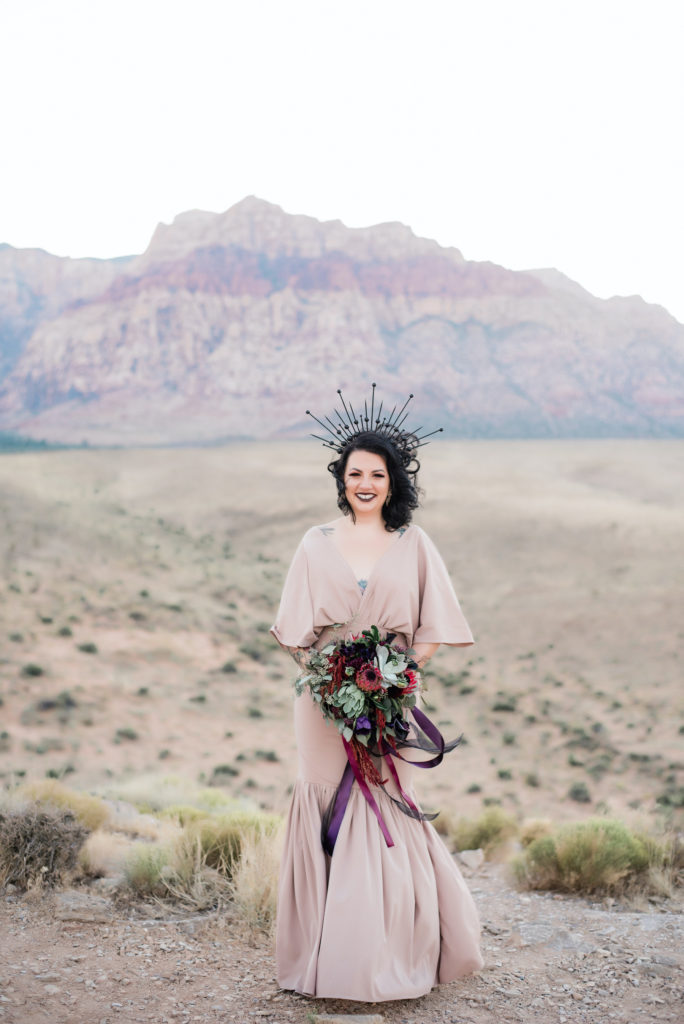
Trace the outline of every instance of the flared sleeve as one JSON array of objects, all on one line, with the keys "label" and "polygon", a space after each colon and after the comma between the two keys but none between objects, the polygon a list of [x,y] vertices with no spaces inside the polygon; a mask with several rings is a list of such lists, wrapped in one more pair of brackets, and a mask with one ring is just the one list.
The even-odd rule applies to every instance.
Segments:
[{"label": "flared sleeve", "polygon": [[454,646],[467,646],[474,643],[472,634],[461,608],[444,562],[434,544],[421,528],[418,547],[419,613],[419,623],[413,637],[413,643],[437,643]]},{"label": "flared sleeve", "polygon": [[310,568],[305,535],[296,550],[286,576],[276,620],[270,631],[279,643],[286,647],[294,647],[309,648],[315,641],[318,635],[314,630],[314,615],[310,576]]}]

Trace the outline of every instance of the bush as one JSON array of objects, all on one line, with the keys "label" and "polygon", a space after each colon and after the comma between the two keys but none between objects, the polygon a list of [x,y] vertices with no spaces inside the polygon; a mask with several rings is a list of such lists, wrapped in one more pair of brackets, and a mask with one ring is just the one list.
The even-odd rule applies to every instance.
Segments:
[{"label": "bush", "polygon": [[241,923],[249,929],[271,933],[274,927],[277,902],[278,878],[281,846],[279,829],[261,827],[259,830],[246,834],[243,840],[239,862],[235,866],[229,885],[229,894]]},{"label": "bush", "polygon": [[77,866],[78,854],[88,835],[88,830],[76,818],[70,810],[54,810],[33,804],[21,809],[0,811],[0,878],[4,884],[14,884],[24,890],[35,885],[56,886]]},{"label": "bush", "polygon": [[123,741],[134,741],[138,739],[138,733],[133,727],[121,727],[116,730],[114,741],[115,743],[119,743]]},{"label": "bush", "polygon": [[98,650],[97,645],[93,642],[85,642],[77,645],[77,649],[83,653],[93,654],[97,654]]},{"label": "bush", "polygon": [[451,837],[457,851],[473,849],[483,849],[487,857],[507,841],[517,834],[517,825],[514,819],[497,806],[491,806],[476,819],[460,819],[454,827],[451,833]]},{"label": "bush", "polygon": [[591,795],[585,782],[577,782],[571,786],[567,794],[570,799],[580,803],[591,803]]},{"label": "bush", "polygon": [[48,780],[24,784],[21,788],[20,793],[25,795],[35,803],[43,805],[49,805],[57,809],[71,811],[77,820],[89,830],[95,831],[106,823],[110,816],[109,807],[99,798],[85,793],[81,793],[71,790],[58,781]]},{"label": "bush", "polygon": [[162,875],[169,862],[169,851],[164,847],[151,844],[139,843],[128,857],[124,866],[124,876],[128,884],[139,897],[164,896],[167,890]]},{"label": "bush", "polygon": [[222,874],[231,878],[235,863],[239,860],[246,838],[262,835],[268,835],[275,831],[281,821],[277,816],[245,811],[223,816],[218,816],[189,823],[186,830],[191,839],[197,839],[206,865],[217,870]]},{"label": "bush", "polygon": [[24,677],[36,677],[44,675],[44,669],[40,666],[34,663],[28,663],[23,666],[21,670],[21,675]]},{"label": "bush", "polygon": [[[551,834],[534,839],[528,846],[523,856],[514,863],[514,870],[519,882],[527,888],[558,891],[579,894],[613,895],[632,890],[650,891],[656,883],[656,874],[675,865],[675,849],[673,844],[634,833],[619,821],[608,819],[590,819],[584,822],[559,826]],[[663,889],[660,881],[657,889]]]}]

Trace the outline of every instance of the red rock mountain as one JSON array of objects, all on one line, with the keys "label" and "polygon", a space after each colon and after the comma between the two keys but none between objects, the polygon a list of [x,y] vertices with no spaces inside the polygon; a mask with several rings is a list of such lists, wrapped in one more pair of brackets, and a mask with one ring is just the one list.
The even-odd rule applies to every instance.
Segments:
[{"label": "red rock mountain", "polygon": [[304,435],[310,426],[303,410],[328,411],[340,386],[353,398],[364,396],[372,379],[387,401],[415,391],[415,416],[427,427],[442,423],[454,436],[682,436],[684,432],[684,327],[662,308],[635,297],[599,300],[556,270],[513,272],[491,263],[466,261],[458,250],[416,237],[407,226],[392,223],[361,229],[290,214],[257,198],[247,198],[221,215],[192,210],[157,228],[145,254],[116,260],[62,259],[43,252],[0,246],[0,429],[54,441],[129,444],[209,441],[238,436]]}]

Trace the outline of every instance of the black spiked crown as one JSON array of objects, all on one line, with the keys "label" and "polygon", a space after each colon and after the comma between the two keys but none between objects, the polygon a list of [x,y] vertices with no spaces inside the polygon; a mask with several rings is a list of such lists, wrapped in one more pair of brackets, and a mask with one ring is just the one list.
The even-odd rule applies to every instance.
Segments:
[{"label": "black spiked crown", "polygon": [[444,431],[442,427],[420,436],[421,427],[411,431],[404,424],[409,413],[405,410],[414,396],[412,392],[398,412],[396,404],[390,413],[383,414],[383,400],[376,410],[375,395],[376,383],[373,381],[369,414],[368,401],[364,400],[363,411],[357,414],[350,403],[345,402],[341,389],[336,389],[343,407],[343,412],[337,409],[333,410],[333,416],[338,418],[336,422],[328,416],[324,417],[325,422],[306,409],[306,414],[312,417],[331,437],[322,437],[317,434],[310,435],[340,455],[349,443],[360,435],[371,432],[386,438],[397,450],[404,465],[408,467],[413,460],[417,449],[428,443],[427,439],[435,434]]}]

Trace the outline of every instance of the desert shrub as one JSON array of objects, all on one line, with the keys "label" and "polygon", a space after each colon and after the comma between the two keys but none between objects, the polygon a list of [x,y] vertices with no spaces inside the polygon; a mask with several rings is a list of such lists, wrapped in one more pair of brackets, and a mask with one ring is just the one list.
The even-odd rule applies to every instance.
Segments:
[{"label": "desert shrub", "polygon": [[477,783],[471,783],[467,788],[466,793],[471,794],[476,794],[482,792],[482,787]]},{"label": "desert shrub", "polygon": [[520,828],[519,837],[521,845],[526,848],[534,841],[550,834],[553,830],[553,824],[550,819],[529,819],[524,821]]},{"label": "desert shrub", "polygon": [[240,856],[246,837],[263,834],[268,834],[276,829],[280,820],[277,816],[250,812],[239,812],[229,815],[206,818],[190,825],[187,830],[190,834],[198,837],[205,862],[209,866],[230,877],[234,866]]},{"label": "desert shrub", "polygon": [[238,672],[238,668],[236,664],[232,661],[226,661],[221,668],[221,672],[228,674],[233,674]]},{"label": "desert shrub", "polygon": [[264,638],[255,637],[240,645],[239,651],[257,662],[263,663],[269,660],[273,652],[273,644]]},{"label": "desert shrub", "polygon": [[525,888],[557,891],[580,894],[615,895],[631,890],[652,891],[654,887],[661,891],[663,871],[674,872],[678,856],[674,842],[656,839],[633,832],[621,822],[609,819],[589,819],[583,822],[560,826],[547,835],[534,839],[513,865],[517,879]]},{"label": "desert shrub", "polygon": [[568,797],[573,800],[580,803],[591,803],[591,795],[585,782],[577,782],[572,785],[568,791]]},{"label": "desert shrub", "polygon": [[268,750],[256,750],[255,753],[256,758],[264,761],[273,763],[279,761],[279,757],[276,751],[270,749]]},{"label": "desert shrub", "polygon": [[246,833],[243,839],[240,858],[235,867],[229,883],[229,894],[240,922],[248,929],[271,933],[275,922],[282,829],[261,827],[257,830]]},{"label": "desert shrub", "polygon": [[69,809],[53,809],[34,804],[29,804],[24,807],[0,810],[0,878],[4,884],[12,883],[24,890],[36,885],[57,886],[76,866],[79,852],[88,835],[88,831]]},{"label": "desert shrub", "polygon": [[25,677],[36,677],[44,675],[44,669],[40,666],[34,663],[26,663],[21,670],[21,675]]},{"label": "desert shrub", "polygon": [[221,785],[229,778],[239,775],[239,769],[229,764],[220,764],[214,767],[212,777],[210,781],[210,785]]},{"label": "desert shrub", "polygon": [[123,873],[124,865],[131,847],[131,840],[120,835],[98,830],[89,835],[79,853],[78,862],[82,874],[88,878],[98,878],[110,875]]},{"label": "desert shrub", "polygon": [[201,693],[196,695],[191,696],[188,698],[190,702],[199,703],[205,703],[207,699],[206,694]]},{"label": "desert shrub", "polygon": [[70,626],[63,626],[57,631],[57,635],[61,637],[70,637],[74,634]]},{"label": "desert shrub", "polygon": [[456,850],[483,849],[486,856],[490,856],[497,848],[516,835],[517,831],[517,825],[514,818],[503,811],[500,807],[494,805],[489,807],[476,819],[459,819],[450,834]]},{"label": "desert shrub", "polygon": [[124,876],[126,881],[136,894],[143,897],[162,896],[166,894],[167,888],[162,876],[169,862],[169,852],[167,848],[159,845],[140,843],[135,846],[126,859],[124,866]]},{"label": "desert shrub", "polygon": [[0,752],[8,752],[11,748],[11,738],[9,732],[5,730],[0,732]]},{"label": "desert shrub", "polygon": [[177,821],[182,828],[194,822],[205,819],[208,816],[206,811],[194,806],[181,804],[177,804],[166,807],[161,813],[161,817],[169,818]]},{"label": "desert shrub", "polygon": [[103,826],[108,820],[110,816],[110,810],[103,800],[98,797],[72,790],[57,781],[45,780],[24,784],[20,790],[20,794],[39,804],[52,806],[53,808],[71,811],[77,820],[88,829],[94,831]]},{"label": "desert shrub", "polygon": [[539,788],[540,784],[540,780],[538,774],[535,772],[530,772],[525,777],[525,784],[532,788]]},{"label": "desert shrub", "polygon": [[10,641],[19,643],[22,642],[24,638],[22,633],[17,632],[9,634],[9,639]]},{"label": "desert shrub", "polygon": [[494,712],[515,712],[517,707],[517,698],[513,695],[509,695],[499,692],[495,699],[491,709]]},{"label": "desert shrub", "polygon": [[260,708],[254,706],[250,706],[247,710],[248,717],[255,718],[259,718],[263,717],[263,713]]},{"label": "desert shrub", "polygon": [[509,732],[504,732],[502,738],[504,745],[515,745],[516,741],[516,737],[515,733]]},{"label": "desert shrub", "polygon": [[117,744],[123,741],[134,741],[138,739],[138,733],[133,727],[121,727],[116,730],[114,740]]},{"label": "desert shrub", "polygon": [[77,645],[77,649],[83,653],[93,654],[97,654],[98,650],[97,645],[93,642],[85,642]]},{"label": "desert shrub", "polygon": [[78,705],[77,701],[67,689],[54,696],[40,699],[36,703],[36,710],[40,712],[45,712],[54,710],[61,711],[69,711]]}]

